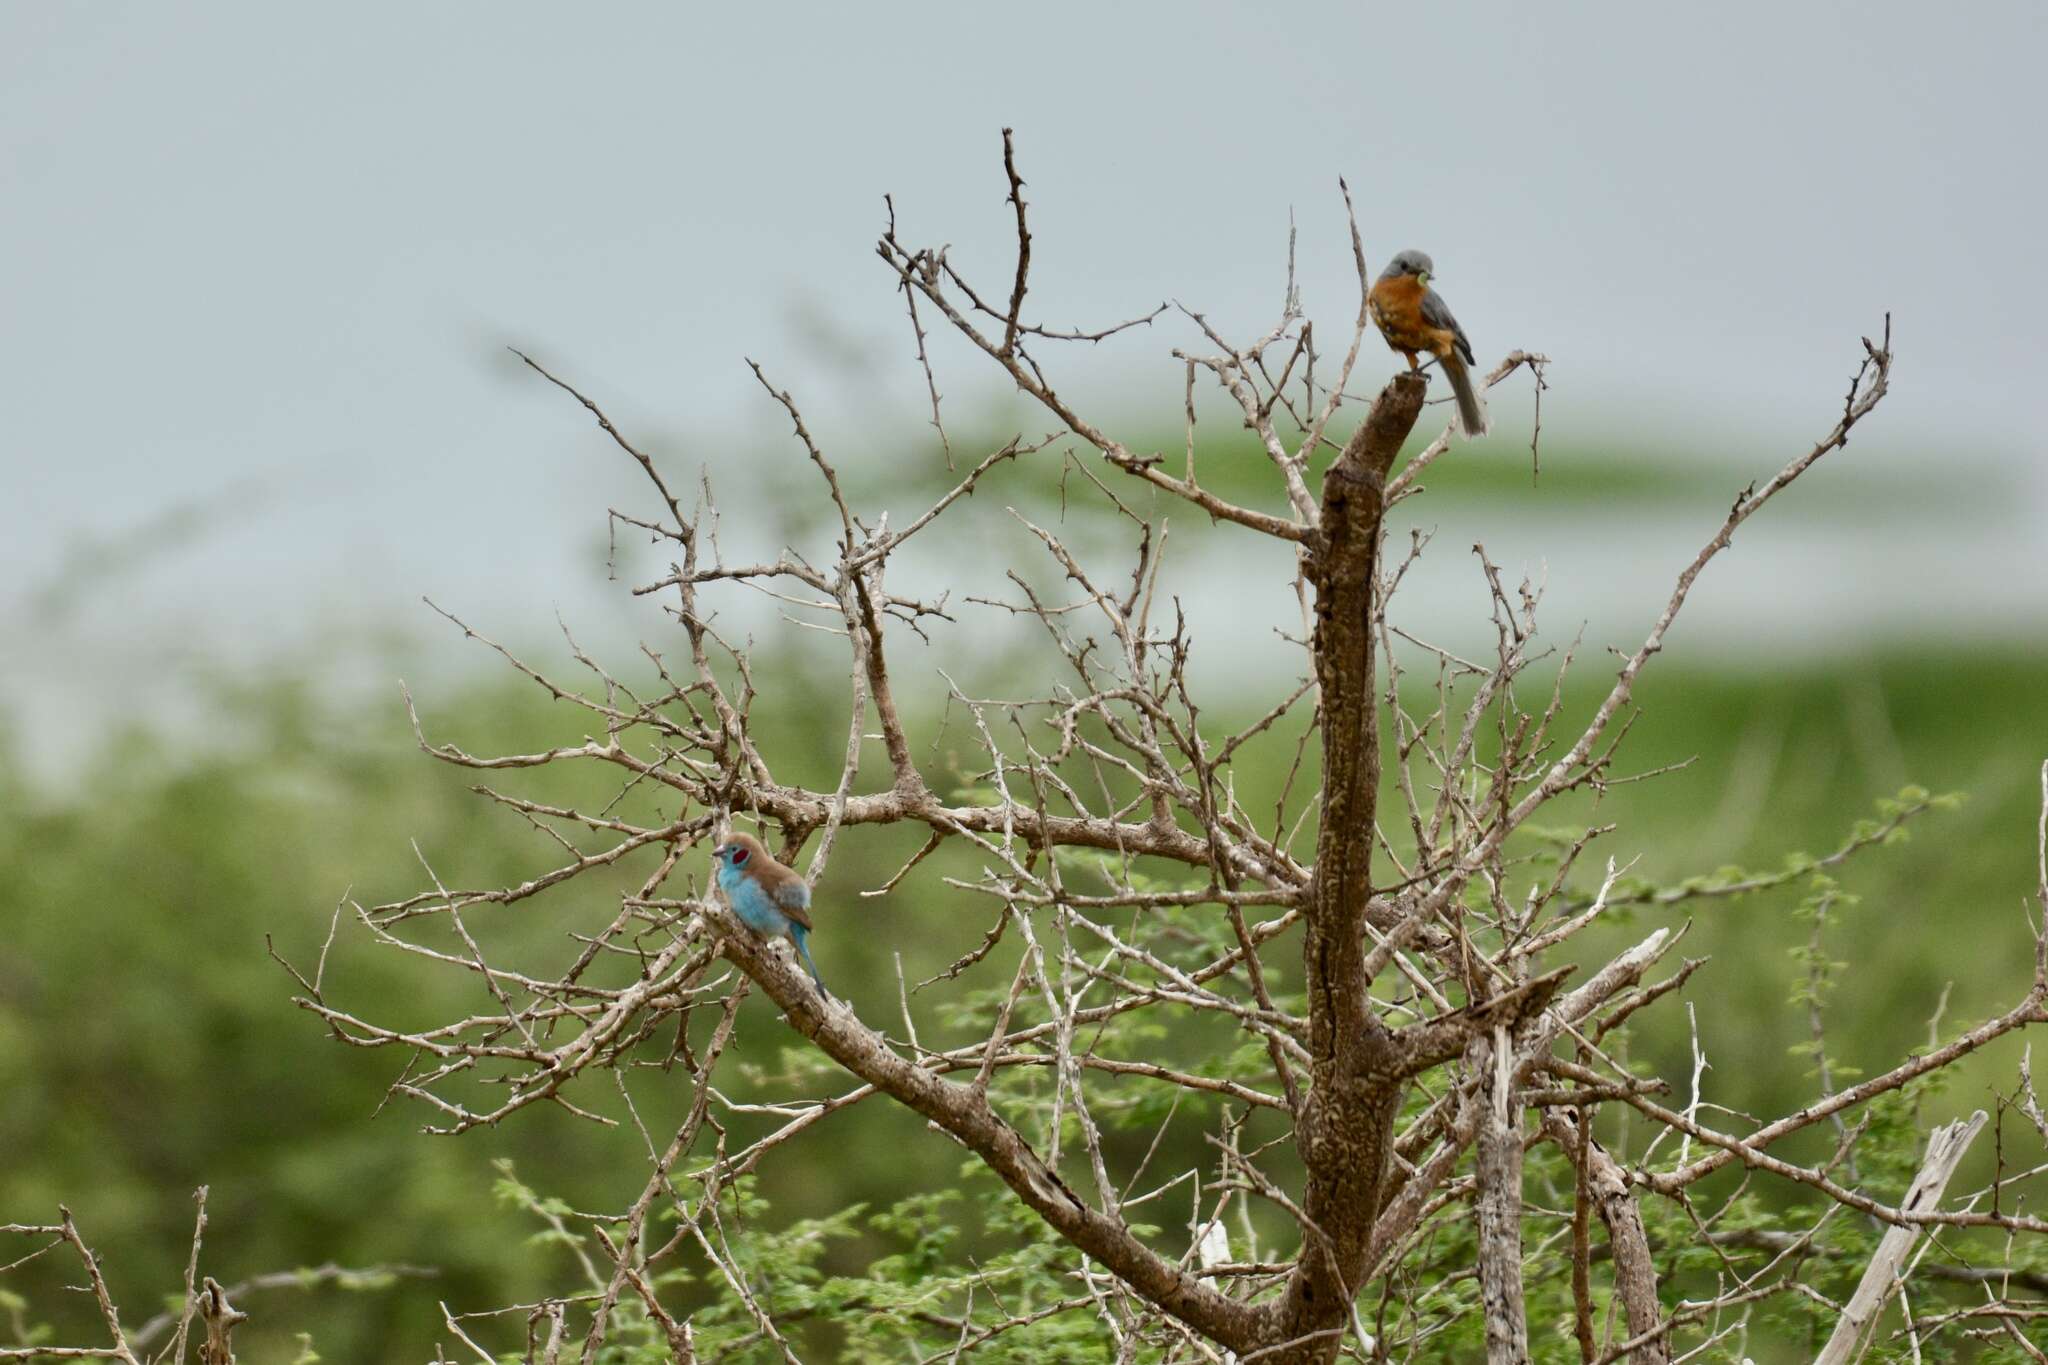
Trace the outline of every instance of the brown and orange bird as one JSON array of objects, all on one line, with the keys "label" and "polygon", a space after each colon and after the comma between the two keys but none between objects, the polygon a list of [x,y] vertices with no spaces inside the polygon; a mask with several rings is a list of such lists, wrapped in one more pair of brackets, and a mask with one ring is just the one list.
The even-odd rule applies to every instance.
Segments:
[{"label": "brown and orange bird", "polygon": [[1433,260],[1424,252],[1407,249],[1393,258],[1368,292],[1368,308],[1371,318],[1391,348],[1406,355],[1411,370],[1417,368],[1417,352],[1437,357],[1456,397],[1461,425],[1467,437],[1484,436],[1488,426],[1484,404],[1473,384],[1469,368],[1475,362],[1471,344],[1442,297],[1428,286],[1434,275]]}]

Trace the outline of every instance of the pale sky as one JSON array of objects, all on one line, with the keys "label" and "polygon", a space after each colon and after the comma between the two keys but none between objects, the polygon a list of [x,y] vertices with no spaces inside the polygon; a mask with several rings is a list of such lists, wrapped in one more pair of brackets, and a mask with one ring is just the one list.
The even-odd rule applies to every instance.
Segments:
[{"label": "pale sky", "polygon": [[[924,393],[891,279],[872,253],[889,191],[907,239],[950,244],[963,268],[1001,285],[1012,251],[998,130],[1015,125],[1037,239],[1033,297],[1044,322],[1102,323],[1178,298],[1241,336],[1273,321],[1290,209],[1300,227],[1303,298],[1333,332],[1357,306],[1335,179],[1350,179],[1371,260],[1422,246],[1485,362],[1518,345],[1555,358],[1546,436],[1625,432],[1652,456],[1732,445],[1773,466],[1830,421],[1865,334],[1894,312],[1900,364],[1863,458],[2005,463],[2021,493],[1940,578],[1950,540],[1875,527],[1858,572],[1914,579],[1930,618],[1960,595],[2020,631],[2044,620],[2012,575],[2039,570],[2044,541],[2042,337],[2046,6],[2020,0],[1950,11],[1902,4],[964,5],[117,4],[0,6],[0,630],[0,680],[20,703],[60,679],[80,709],[145,704],[168,662],[290,654],[335,629],[432,626],[416,598],[426,592],[519,638],[616,598],[590,566],[604,512],[634,488],[575,407],[506,364],[505,342],[544,356],[692,480],[697,463],[752,459],[785,429],[742,363],[750,354],[802,397],[823,439],[855,459],[922,430]],[[1173,429],[1187,330],[1160,329],[1093,352],[1051,356],[1064,389],[1135,432]],[[1004,391],[957,349],[941,355],[941,382],[962,421]],[[1839,581],[1792,611],[1835,612]]]}]

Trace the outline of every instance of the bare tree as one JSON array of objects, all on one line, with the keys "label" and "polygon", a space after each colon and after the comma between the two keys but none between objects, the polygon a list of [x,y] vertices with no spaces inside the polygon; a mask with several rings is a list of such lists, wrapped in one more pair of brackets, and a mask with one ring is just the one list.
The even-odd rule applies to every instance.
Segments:
[{"label": "bare tree", "polygon": [[[1061,396],[1050,356],[1160,318],[1163,310],[1095,331],[1033,321],[1028,209],[1007,131],[1003,155],[1017,247],[1008,291],[972,286],[941,250],[910,246],[891,219],[876,251],[901,291],[948,460],[932,338],[961,340],[1049,416],[1054,434],[993,447],[907,525],[863,516],[791,394],[754,371],[788,416],[837,531],[830,563],[789,548],[770,563],[724,558],[709,473],[691,495],[570,383],[521,358],[583,405],[647,478],[653,510],[610,514],[667,549],[671,569],[633,591],[665,602],[687,658],[650,647],[633,678],[570,646],[589,683],[571,686],[501,649],[511,667],[589,718],[583,742],[488,756],[416,732],[436,760],[496,776],[592,766],[675,806],[661,822],[479,786],[549,835],[564,855],[552,870],[510,886],[429,889],[389,905],[337,907],[375,942],[481,983],[491,1007],[427,1027],[379,1022],[339,1003],[324,966],[296,973],[300,1003],[349,1046],[395,1049],[407,1059],[392,1093],[429,1107],[435,1132],[460,1133],[540,1104],[638,1127],[649,1163],[641,1190],[621,1212],[574,1216],[593,1244],[582,1289],[506,1312],[525,1322],[527,1360],[593,1359],[629,1312],[678,1362],[696,1358],[697,1328],[660,1290],[677,1265],[707,1266],[751,1319],[754,1347],[795,1360],[789,1331],[735,1249],[729,1202],[737,1183],[844,1110],[881,1096],[971,1153],[1066,1246],[1067,1297],[1021,1309],[967,1269],[923,1319],[941,1359],[1062,1313],[1092,1322],[1116,1357],[1282,1362],[1431,1357],[1451,1323],[1480,1317],[1490,1361],[1532,1358],[1527,1265],[1568,1266],[1574,1320],[1535,1324],[1589,1361],[1664,1361],[1741,1341],[1756,1308],[1787,1295],[1836,1307],[1812,1282],[1831,1220],[1888,1229],[1828,1358],[1849,1359],[1916,1272],[1967,1298],[1906,1314],[1909,1342],[2029,1339],[2017,1240],[2045,1230],[2012,1197],[2041,1167],[2003,1147],[1992,1186],[1945,1194],[1983,1116],[1934,1135],[1923,1174],[1902,1198],[1856,1176],[1853,1157],[1875,1107],[2048,1011],[2048,938],[2036,929],[2034,980],[2013,1009],[1771,1121],[1710,1121],[1696,1068],[1686,1103],[1612,1051],[1610,1034],[1644,1007],[1674,999],[1700,963],[1669,964],[1682,932],[1660,926],[1607,960],[1581,960],[1587,933],[1626,904],[1663,911],[1820,875],[1929,808],[1911,798],[1828,857],[1771,877],[1657,887],[1579,865],[1609,827],[1585,822],[1538,860],[1514,840],[1565,796],[1609,789],[1635,686],[1705,570],[1747,520],[1848,439],[1888,392],[1892,339],[1866,340],[1831,431],[1736,497],[1589,718],[1567,723],[1561,658],[1536,644],[1537,588],[1509,586],[1482,550],[1495,647],[1477,660],[1427,642],[1388,607],[1427,540],[1389,556],[1384,518],[1450,450],[1452,425],[1394,470],[1427,405],[1427,374],[1399,373],[1344,431],[1367,334],[1367,250],[1350,219],[1360,304],[1332,374],[1290,281],[1274,326],[1238,345],[1189,312],[1185,460],[1130,447]],[[974,794],[947,794],[924,771],[892,682],[891,641],[953,625],[944,583],[890,581],[896,555],[1009,465],[1071,450],[1089,491],[1128,528],[1131,557],[1114,566],[1041,525],[1023,527],[1059,575],[1057,594],[1013,571],[1014,595],[981,607],[1034,623],[1062,663],[1033,696],[995,699],[950,689],[981,750]],[[769,831],[778,856],[816,883],[843,837],[898,823],[919,828],[923,846],[878,892],[987,909],[986,940],[942,977],[995,987],[980,1035],[956,1047],[921,1044],[941,1032],[905,982],[897,1019],[863,1020],[699,887],[709,845],[741,821]],[[1271,620],[1303,622],[1301,675],[1241,729],[1220,730],[1194,697],[1187,622],[1159,592],[1162,527],[1133,507],[1132,488],[1189,504],[1238,535],[1283,541],[1297,561],[1296,595]],[[755,590],[834,629],[848,649],[844,760],[836,784],[806,788],[754,740],[750,715],[777,702],[707,598]],[[738,1028],[784,1028],[753,991],[850,1080],[778,1101],[766,1136],[729,1143],[718,1079]],[[503,966],[488,916],[632,862],[632,887],[545,972]],[[1152,1176],[1105,1144],[1098,1114],[1152,1091],[1220,1100],[1207,1168]],[[1227,499],[1201,483],[1195,457],[1196,381],[1215,383],[1263,449],[1279,511]],[[1215,1020],[1253,1048],[1247,1066],[1184,1069],[1118,1043],[1147,1022],[1170,1029]],[[695,1100],[672,1132],[641,1125],[628,1079],[639,1062],[684,1072]],[[1294,774],[1275,810],[1241,804],[1233,764],[1272,744],[1293,751]],[[1728,1215],[1761,1184],[1798,1188],[1814,1211],[1799,1228],[1761,1231]],[[1645,1206],[1715,1259],[1675,1291]],[[1185,1230],[1144,1233],[1133,1213],[1173,1192],[1192,1206]],[[1840,1136],[1833,1158],[1805,1165],[1773,1150],[1824,1123]],[[1247,1209],[1281,1210],[1294,1246],[1262,1259]],[[1540,397],[1545,357],[1517,349],[1484,377],[1489,389],[1527,371]],[[1565,1172],[1563,1209],[1541,1207],[1525,1163]],[[939,849],[966,850],[974,875],[930,875]],[[2048,1130],[2025,1077],[2013,1100],[2045,1143]],[[2048,917],[2048,813],[2044,813],[2040,914]],[[869,736],[879,735],[887,770],[863,770]],[[453,1313],[448,1326],[484,1360],[490,1352]]]},{"label": "bare tree", "polygon": [[[196,1216],[178,1309],[159,1313],[134,1329],[125,1329],[98,1255],[84,1239],[69,1208],[60,1205],[58,1225],[0,1224],[0,1233],[42,1241],[42,1246],[0,1265],[0,1272],[15,1270],[57,1250],[69,1251],[80,1263],[93,1305],[109,1339],[106,1345],[58,1346],[45,1341],[31,1342],[21,1303],[9,1303],[17,1345],[0,1346],[0,1360],[109,1359],[136,1365],[186,1362],[189,1343],[200,1365],[233,1365],[233,1331],[249,1317],[230,1301],[257,1290],[308,1289],[327,1283],[369,1289],[399,1277],[431,1276],[432,1269],[405,1265],[346,1268],[332,1263],[260,1276],[225,1287],[198,1272],[206,1228],[208,1187],[195,1190]],[[204,1333],[203,1341],[193,1332],[195,1323]]]}]

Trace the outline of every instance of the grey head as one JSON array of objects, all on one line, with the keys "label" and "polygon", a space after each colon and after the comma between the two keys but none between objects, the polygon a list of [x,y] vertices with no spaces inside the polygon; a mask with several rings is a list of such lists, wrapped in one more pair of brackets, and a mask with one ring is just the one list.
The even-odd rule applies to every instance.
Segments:
[{"label": "grey head", "polygon": [[1421,250],[1409,249],[1401,252],[1391,259],[1379,277],[1383,280],[1414,276],[1420,277],[1425,286],[1435,274],[1433,263],[1429,255]]}]

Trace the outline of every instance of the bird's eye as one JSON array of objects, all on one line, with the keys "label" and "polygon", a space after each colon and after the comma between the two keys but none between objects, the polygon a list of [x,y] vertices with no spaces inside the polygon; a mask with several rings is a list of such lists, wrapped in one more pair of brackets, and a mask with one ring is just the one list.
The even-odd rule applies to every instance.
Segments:
[{"label": "bird's eye", "polygon": [[738,848],[731,851],[731,861],[734,866],[738,866],[744,863],[749,857],[749,851],[744,848]]}]

